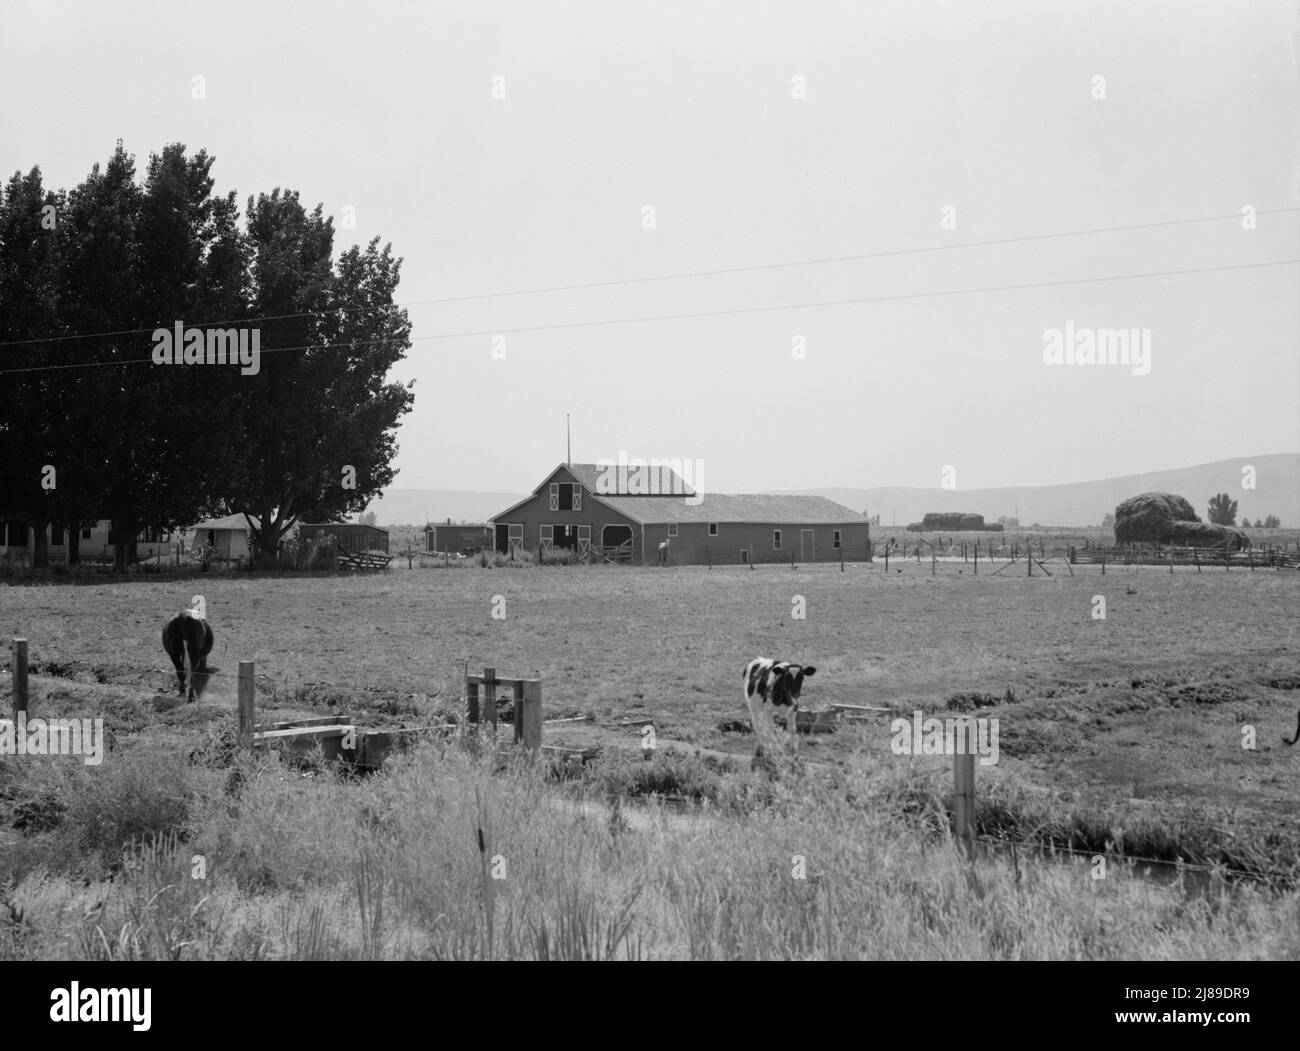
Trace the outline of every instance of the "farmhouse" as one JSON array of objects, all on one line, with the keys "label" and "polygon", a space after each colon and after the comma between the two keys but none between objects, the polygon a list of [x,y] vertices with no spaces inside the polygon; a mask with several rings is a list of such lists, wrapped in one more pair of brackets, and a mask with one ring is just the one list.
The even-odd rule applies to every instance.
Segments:
[{"label": "farmhouse", "polygon": [[301,523],[298,527],[298,535],[300,539],[332,537],[343,550],[356,553],[364,553],[370,551],[380,551],[387,553],[389,549],[389,531],[376,526],[354,523],[323,523],[313,524]]},{"label": "farmhouse", "polygon": [[445,525],[426,524],[423,530],[425,539],[424,550],[428,552],[452,552],[470,554],[493,547],[492,528],[488,523],[466,523],[452,524],[449,519]]},{"label": "farmhouse", "polygon": [[554,469],[528,497],[492,518],[496,551],[573,549],[581,562],[601,558],[612,562],[649,564],[657,559],[660,544],[666,541],[668,561],[673,564],[736,564],[785,562],[838,561],[842,557],[858,560],[869,558],[869,524],[863,516],[825,498],[813,496],[718,494],[698,495],[666,466],[654,485],[634,487],[645,491],[633,496],[624,486],[612,494],[606,469],[594,464],[563,464]]},{"label": "farmhouse", "polygon": [[[34,529],[25,523],[0,520],[0,557],[6,561],[24,563],[30,560],[34,552]],[[113,534],[110,520],[102,519],[77,531],[77,558],[87,561],[111,559],[113,554]],[[166,530],[147,528],[136,534],[136,558],[145,559],[171,554],[174,535]],[[45,527],[51,561],[67,561],[69,554],[69,542],[72,538],[70,530],[61,522]]]}]

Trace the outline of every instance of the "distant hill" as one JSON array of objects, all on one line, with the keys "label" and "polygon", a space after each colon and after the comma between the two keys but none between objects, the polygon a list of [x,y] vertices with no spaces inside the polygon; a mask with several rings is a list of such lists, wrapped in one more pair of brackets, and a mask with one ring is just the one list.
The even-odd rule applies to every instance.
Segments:
[{"label": "distant hill", "polygon": [[369,505],[366,511],[375,511],[379,525],[384,526],[403,524],[422,525],[426,522],[465,521],[482,522],[523,499],[528,494],[472,491],[391,488],[382,497]]},{"label": "distant hill", "polygon": [[[902,526],[922,519],[926,512],[970,512],[984,515],[986,522],[995,523],[1000,516],[1018,516],[1023,527],[1035,522],[1045,526],[1075,526],[1100,525],[1104,516],[1125,498],[1147,491],[1166,491],[1185,496],[1204,520],[1209,497],[1223,491],[1239,502],[1237,521],[1276,514],[1284,527],[1300,527],[1300,454],[1286,453],[1232,459],[1197,466],[1062,485],[950,490],[911,487],[831,488],[780,491],[823,496],[869,516],[880,515],[881,526]],[[1241,489],[1243,465],[1254,465],[1257,485],[1254,491]]]}]

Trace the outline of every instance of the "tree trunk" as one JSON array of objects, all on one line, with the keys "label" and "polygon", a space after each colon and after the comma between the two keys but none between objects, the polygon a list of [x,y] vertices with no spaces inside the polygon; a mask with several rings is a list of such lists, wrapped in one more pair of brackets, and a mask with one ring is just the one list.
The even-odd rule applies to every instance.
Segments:
[{"label": "tree trunk", "polygon": [[80,523],[74,522],[69,524],[69,528],[67,544],[67,561],[69,566],[79,564]]},{"label": "tree trunk", "polygon": [[34,536],[33,541],[33,558],[32,565],[36,568],[49,568],[49,546],[47,530],[48,520],[38,520],[33,523]]},{"label": "tree trunk", "polygon": [[131,549],[134,545],[136,526],[134,512],[128,509],[115,508],[112,513],[111,524],[113,533],[114,573],[124,573],[129,561]]}]

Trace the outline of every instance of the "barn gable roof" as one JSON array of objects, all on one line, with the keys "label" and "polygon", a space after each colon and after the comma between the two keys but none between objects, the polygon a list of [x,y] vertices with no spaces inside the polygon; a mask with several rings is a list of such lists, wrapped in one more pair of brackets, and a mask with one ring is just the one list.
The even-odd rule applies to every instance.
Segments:
[{"label": "barn gable roof", "polygon": [[[561,471],[573,478],[596,499],[607,501],[611,497],[600,492],[600,475],[608,466],[597,464],[575,464],[558,464],[528,496],[495,515],[491,521],[498,521],[540,495]],[[622,499],[641,500],[653,500],[676,497],[680,499],[682,495],[694,495],[695,491],[680,478],[671,468],[665,466],[655,468],[647,467],[646,483],[651,492],[643,495],[626,495]]]},{"label": "barn gable roof", "polygon": [[565,472],[579,482],[594,500],[640,524],[689,523],[754,523],[787,525],[859,524],[866,520],[863,516],[824,497],[807,495],[749,494],[705,494],[695,503],[687,503],[686,496],[696,496],[695,492],[669,467],[646,468],[657,472],[650,480],[659,482],[659,494],[638,495],[601,493],[598,488],[600,473],[605,466],[596,464],[560,464],[548,474],[529,496],[494,516],[492,521],[497,522],[542,494],[560,472]]}]

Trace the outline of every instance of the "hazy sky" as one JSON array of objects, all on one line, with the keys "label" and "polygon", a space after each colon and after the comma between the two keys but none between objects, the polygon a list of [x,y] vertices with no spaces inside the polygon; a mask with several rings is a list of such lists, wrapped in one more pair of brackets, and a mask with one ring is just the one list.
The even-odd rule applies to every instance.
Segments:
[{"label": "hazy sky", "polygon": [[[396,378],[416,378],[416,405],[400,431],[397,486],[526,491],[564,457],[564,412],[573,413],[574,460],[651,455],[704,461],[706,490],[939,484],[943,465],[955,466],[958,488],[1067,482],[1300,448],[1300,265],[953,295],[938,292],[1300,259],[1300,18],[1293,2],[1233,2],[731,3],[119,3],[4,2],[0,9],[0,174],[41,165],[48,187],[75,185],[123,139],[139,165],[172,140],[215,154],[216,190],[247,195],[287,186],[334,215],[354,206],[357,229],[338,231],[337,248],[381,235],[404,260],[400,302],[878,253],[1280,209],[1248,232],[1236,218],[1095,235],[411,307],[415,344]],[[1074,328],[1151,329],[1151,368],[1044,364],[1044,330]],[[747,313],[512,332],[524,328],[744,309]],[[448,334],[504,332],[504,358],[493,358],[491,336]],[[205,77],[206,99],[192,98],[193,77]]]}]

